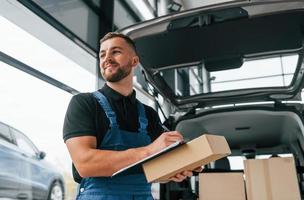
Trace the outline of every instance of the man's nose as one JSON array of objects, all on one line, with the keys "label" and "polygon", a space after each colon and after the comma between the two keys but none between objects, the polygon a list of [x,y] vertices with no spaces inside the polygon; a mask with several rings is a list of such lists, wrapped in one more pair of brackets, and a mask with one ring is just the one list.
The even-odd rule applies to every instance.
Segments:
[{"label": "man's nose", "polygon": [[101,61],[100,59],[100,64],[103,68],[107,63],[111,63],[112,62],[112,58],[111,55],[107,54],[106,53],[104,57]]},{"label": "man's nose", "polygon": [[111,62],[112,61],[112,57],[110,53],[106,53],[104,60],[105,64],[107,62]]}]

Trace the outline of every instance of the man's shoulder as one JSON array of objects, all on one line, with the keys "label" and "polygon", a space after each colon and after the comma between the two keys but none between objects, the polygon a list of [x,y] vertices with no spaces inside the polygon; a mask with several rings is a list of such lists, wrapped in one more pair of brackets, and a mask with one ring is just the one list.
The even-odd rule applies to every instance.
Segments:
[{"label": "man's shoulder", "polygon": [[75,105],[73,106],[81,105],[85,105],[83,104],[90,105],[94,104],[94,97],[92,93],[86,92],[88,93],[79,93],[73,96],[70,102],[70,105]]},{"label": "man's shoulder", "polygon": [[89,92],[84,92],[86,93],[79,93],[73,96],[73,98],[82,99],[92,98],[93,97],[93,93]]},{"label": "man's shoulder", "polygon": [[79,93],[73,96],[72,99],[72,100],[77,101],[90,101],[94,99],[94,97],[92,93],[88,92],[84,93]]}]

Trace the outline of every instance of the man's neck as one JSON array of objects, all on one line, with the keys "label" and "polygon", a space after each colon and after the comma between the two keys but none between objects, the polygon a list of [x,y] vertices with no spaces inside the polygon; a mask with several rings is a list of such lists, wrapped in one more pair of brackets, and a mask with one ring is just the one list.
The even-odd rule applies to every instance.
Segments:
[{"label": "man's neck", "polygon": [[118,82],[106,82],[108,86],[117,92],[123,95],[124,96],[128,96],[132,94],[133,90],[133,82],[132,77],[128,78],[126,78]]}]

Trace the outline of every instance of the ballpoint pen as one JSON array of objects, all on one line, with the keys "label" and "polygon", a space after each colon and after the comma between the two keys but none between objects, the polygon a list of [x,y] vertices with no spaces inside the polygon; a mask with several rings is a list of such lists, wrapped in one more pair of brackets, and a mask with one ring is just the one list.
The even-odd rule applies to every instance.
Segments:
[{"label": "ballpoint pen", "polygon": [[[160,124],[164,131],[168,132],[172,130],[169,130],[166,126],[161,123]],[[179,142],[182,144],[183,143],[186,143],[190,140],[186,138],[187,139],[182,139],[184,140]]]},{"label": "ballpoint pen", "polygon": [[170,131],[166,126],[160,123],[161,127],[166,131]]}]

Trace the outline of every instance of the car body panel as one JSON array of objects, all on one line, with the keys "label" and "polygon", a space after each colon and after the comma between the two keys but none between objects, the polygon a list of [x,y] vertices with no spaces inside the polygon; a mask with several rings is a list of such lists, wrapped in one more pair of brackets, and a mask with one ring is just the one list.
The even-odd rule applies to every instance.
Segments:
[{"label": "car body panel", "polygon": [[0,166],[0,198],[8,197],[7,198],[17,199],[20,194],[20,182],[22,178],[20,173],[21,171],[22,163],[20,159],[18,158],[19,156],[17,151],[15,151],[13,145],[5,141],[0,140],[0,161],[1,159]]},{"label": "car body panel", "polygon": [[[58,182],[62,184],[62,188],[64,189],[64,181],[62,175],[44,160],[39,157],[39,152],[35,145],[21,132],[5,124],[0,122],[1,126],[7,126],[11,134],[11,141],[9,142],[0,138],[0,198],[25,199],[47,199],[52,185],[54,182]],[[33,152],[32,154],[28,151],[26,151],[18,145],[22,145],[26,143]],[[23,138],[21,140],[17,138]]]}]

